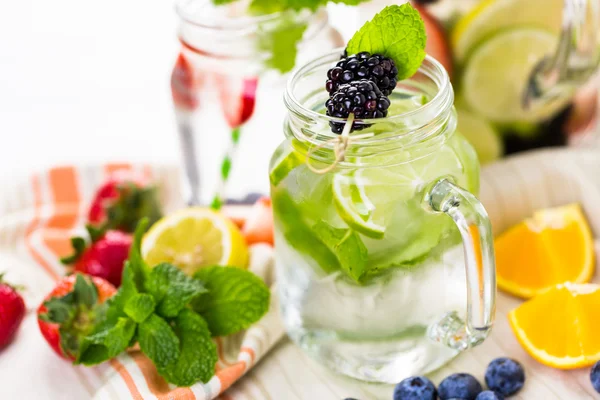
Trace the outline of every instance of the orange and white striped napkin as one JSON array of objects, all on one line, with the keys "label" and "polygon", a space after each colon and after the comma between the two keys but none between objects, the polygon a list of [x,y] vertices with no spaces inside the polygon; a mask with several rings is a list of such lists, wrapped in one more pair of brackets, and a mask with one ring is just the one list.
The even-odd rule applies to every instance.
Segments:
[{"label": "orange and white striped napkin", "polygon": [[[53,288],[54,284],[65,272],[58,258],[71,252],[69,238],[83,230],[87,208],[95,190],[108,175],[122,169],[133,170],[149,178],[158,185],[162,204],[167,212],[182,207],[177,168],[165,166],[134,166],[127,164],[113,164],[104,166],[60,167],[32,176],[29,180],[15,183],[0,190],[0,271],[6,271],[8,280],[26,286],[25,299],[28,309],[28,314],[14,342],[0,355],[1,387],[2,398],[67,398],[108,400],[121,399],[186,399],[209,400],[222,395],[222,399],[228,398],[224,391],[247,372],[284,334],[277,313],[277,298],[273,296],[270,310],[264,318],[246,331],[232,337],[215,339],[219,354],[216,375],[206,384],[196,384],[188,388],[178,388],[167,383],[157,372],[150,360],[138,351],[130,351],[98,367],[90,368],[72,365],[56,356],[45,343],[38,330],[35,311],[45,295]],[[271,246],[255,245],[250,248],[252,271],[263,278],[268,285],[273,286],[273,260]]]}]

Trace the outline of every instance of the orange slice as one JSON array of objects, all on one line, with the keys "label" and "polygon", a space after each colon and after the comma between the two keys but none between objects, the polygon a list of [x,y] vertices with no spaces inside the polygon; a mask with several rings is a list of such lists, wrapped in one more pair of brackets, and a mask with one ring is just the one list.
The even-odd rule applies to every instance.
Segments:
[{"label": "orange slice", "polygon": [[530,298],[563,282],[585,283],[589,281],[594,271],[594,251],[591,231],[579,205],[573,204],[566,206],[538,211],[530,218],[513,227],[498,237],[495,242],[497,276],[498,288],[521,298]]},{"label": "orange slice", "polygon": [[509,313],[508,317],[512,328],[519,342],[531,356],[543,364],[560,369],[572,369],[591,365],[600,360],[600,341],[597,336],[600,331],[600,286],[593,284],[581,284],[565,283],[549,290],[524,303]]}]

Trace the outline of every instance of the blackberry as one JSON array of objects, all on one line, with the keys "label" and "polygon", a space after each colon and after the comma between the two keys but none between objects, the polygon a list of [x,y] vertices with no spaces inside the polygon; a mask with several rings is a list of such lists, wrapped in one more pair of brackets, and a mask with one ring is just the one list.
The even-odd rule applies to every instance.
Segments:
[{"label": "blackberry", "polygon": [[348,57],[344,57],[332,68],[327,73],[328,79],[326,83],[326,90],[331,94],[337,91],[340,85],[346,84],[356,80],[365,79],[375,82],[384,95],[389,96],[396,86],[398,70],[391,59],[378,54],[371,54],[367,52],[362,52]]},{"label": "blackberry", "polygon": [[[347,118],[353,112],[355,119],[363,119],[382,118],[386,116],[390,105],[390,100],[380,90],[375,83],[364,79],[341,85],[331,96],[325,103],[327,116],[340,118]],[[331,121],[330,126],[333,132],[339,134],[343,131],[345,123]],[[354,122],[351,130],[361,130],[370,125],[361,122]]]}]

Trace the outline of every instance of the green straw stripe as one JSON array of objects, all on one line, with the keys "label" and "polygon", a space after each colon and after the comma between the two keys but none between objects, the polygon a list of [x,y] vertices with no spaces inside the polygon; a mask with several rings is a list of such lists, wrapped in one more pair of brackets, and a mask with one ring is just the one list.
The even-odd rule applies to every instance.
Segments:
[{"label": "green straw stripe", "polygon": [[231,138],[233,143],[236,144],[238,143],[241,135],[241,131],[240,127],[237,127],[233,129],[231,133]]},{"label": "green straw stripe", "polygon": [[221,176],[224,181],[226,181],[229,177],[230,172],[232,164],[232,159],[228,156],[226,156],[223,161],[221,167]]}]

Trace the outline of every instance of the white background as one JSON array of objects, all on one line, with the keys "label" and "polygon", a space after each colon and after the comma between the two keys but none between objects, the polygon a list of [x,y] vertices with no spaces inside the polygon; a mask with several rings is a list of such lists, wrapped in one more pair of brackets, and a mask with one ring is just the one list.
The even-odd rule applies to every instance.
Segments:
[{"label": "white background", "polygon": [[[51,165],[75,162],[135,161],[178,162],[179,151],[169,88],[170,73],[179,48],[176,33],[177,20],[172,1],[166,0],[1,0],[0,5],[0,180],[14,180],[15,176]],[[343,33],[352,32],[355,14],[351,11],[340,12],[336,21],[344,20]]]}]

